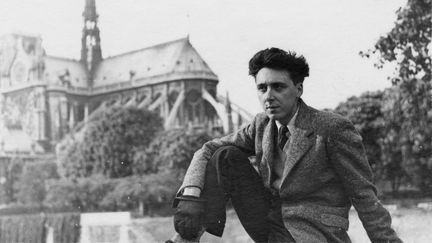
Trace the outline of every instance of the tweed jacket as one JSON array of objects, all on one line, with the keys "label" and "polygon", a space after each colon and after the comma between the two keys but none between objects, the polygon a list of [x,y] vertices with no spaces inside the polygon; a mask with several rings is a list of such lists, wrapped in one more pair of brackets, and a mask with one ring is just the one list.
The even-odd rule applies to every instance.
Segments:
[{"label": "tweed jacket", "polygon": [[[325,242],[351,242],[346,232],[349,226],[348,215],[350,207],[354,206],[371,241],[376,242],[401,242],[391,227],[391,218],[388,212],[382,205],[377,198],[376,188],[372,182],[372,172],[364,151],[362,139],[350,121],[338,115],[328,112],[322,112],[308,106],[300,99],[298,115],[296,119],[294,132],[291,132],[287,154],[279,194],[282,200],[282,214],[285,227],[298,243]],[[265,187],[271,188],[271,174],[275,152],[275,121],[267,117],[264,113],[259,113],[249,125],[230,135],[204,143],[202,148],[195,153],[184,179],[181,189],[188,186],[196,186],[203,189],[205,168],[213,153],[221,146],[232,145],[236,146],[250,154],[256,156],[256,162]]]}]

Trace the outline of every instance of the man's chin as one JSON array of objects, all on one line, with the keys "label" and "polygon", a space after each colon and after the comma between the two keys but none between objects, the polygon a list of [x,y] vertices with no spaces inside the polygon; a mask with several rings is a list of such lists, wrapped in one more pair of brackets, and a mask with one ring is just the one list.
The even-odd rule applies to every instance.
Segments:
[{"label": "man's chin", "polygon": [[266,114],[270,119],[281,122],[282,124],[284,120],[286,120],[283,115],[278,113],[274,113],[266,112]]},{"label": "man's chin", "polygon": [[275,113],[270,112],[266,112],[266,115],[271,119],[277,120],[278,119],[278,115]]}]

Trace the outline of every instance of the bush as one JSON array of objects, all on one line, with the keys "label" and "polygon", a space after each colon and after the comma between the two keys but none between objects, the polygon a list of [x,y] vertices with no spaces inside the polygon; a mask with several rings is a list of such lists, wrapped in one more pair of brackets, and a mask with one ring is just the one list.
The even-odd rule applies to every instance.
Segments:
[{"label": "bush", "polygon": [[106,178],[101,175],[84,178],[79,178],[74,181],[65,178],[55,181],[51,181],[44,205],[51,208],[65,208],[83,212],[102,211],[113,211],[126,210],[133,211],[138,209],[140,215],[147,214],[153,214],[154,210],[164,205],[170,204],[177,189],[180,185],[179,179],[167,172],[164,173],[150,174],[126,177],[114,179]]},{"label": "bush", "polygon": [[143,174],[165,172],[173,173],[170,176],[177,178],[181,181],[192,159],[193,155],[198,149],[202,147],[204,143],[212,138],[205,132],[195,133],[178,129],[174,129],[159,133],[157,137],[153,141],[145,151],[139,151],[135,154],[134,161],[135,174]]},{"label": "bush", "polygon": [[109,192],[101,204],[102,207],[107,208],[111,208],[116,207],[121,210],[133,210],[138,209],[141,215],[153,215],[154,211],[153,209],[160,207],[162,205],[170,204],[177,189],[180,185],[178,179],[168,172],[164,172],[162,173],[149,174],[137,176],[126,177],[118,180],[118,183],[113,191]]},{"label": "bush", "polygon": [[77,242],[79,241],[80,229],[80,215],[76,213],[68,213],[64,214],[32,214],[9,216],[0,216],[0,230],[1,242],[20,242],[45,243],[47,235],[47,226],[54,228],[54,242],[62,243]]},{"label": "bush", "polygon": [[67,207],[72,208],[78,211],[86,212],[93,211],[101,211],[106,210],[115,212],[116,208],[104,208],[101,204],[104,198],[110,191],[114,190],[115,186],[118,181],[114,179],[105,178],[103,175],[96,175],[86,178],[81,178],[74,180],[72,180],[65,178],[56,181],[52,181],[49,187],[49,191],[44,204],[56,207]]},{"label": "bush", "polygon": [[37,204],[25,204],[13,203],[15,204],[10,204],[5,207],[0,209],[0,216],[14,215],[29,214],[51,213],[75,212],[77,212],[78,211],[74,208],[66,206],[41,205]]},{"label": "bush", "polygon": [[6,169],[4,171],[4,175],[5,179],[3,183],[0,183],[0,204],[7,204],[11,203],[16,202],[17,198],[16,199],[17,193],[17,184],[22,173],[24,165],[24,161],[20,158],[16,157],[14,157],[2,168]]},{"label": "bush", "polygon": [[162,130],[162,120],[156,113],[145,110],[132,107],[113,107],[92,117],[82,132],[84,134],[77,134],[75,137],[71,136],[64,140],[58,147],[57,152],[62,174],[67,177],[75,178],[80,177],[88,177],[95,174],[101,174],[110,178],[117,178],[132,175],[133,167],[132,169],[133,159],[136,151],[145,149],[152,140],[158,131]]},{"label": "bush", "polygon": [[42,205],[46,195],[47,191],[47,184],[49,180],[59,178],[57,171],[57,166],[55,162],[51,161],[45,162],[29,162],[24,165],[23,172],[20,176],[18,182],[16,183],[17,197],[18,202],[26,204],[35,204]]}]

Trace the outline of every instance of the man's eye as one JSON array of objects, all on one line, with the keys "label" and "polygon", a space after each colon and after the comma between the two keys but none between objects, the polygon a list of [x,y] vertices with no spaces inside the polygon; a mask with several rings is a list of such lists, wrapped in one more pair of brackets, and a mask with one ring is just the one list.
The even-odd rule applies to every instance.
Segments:
[{"label": "man's eye", "polygon": [[267,88],[268,87],[263,86],[259,86],[257,87],[258,91],[262,92],[266,92]]},{"label": "man's eye", "polygon": [[282,90],[283,88],[283,86],[281,85],[276,84],[276,86],[275,84],[273,88],[278,91]]}]

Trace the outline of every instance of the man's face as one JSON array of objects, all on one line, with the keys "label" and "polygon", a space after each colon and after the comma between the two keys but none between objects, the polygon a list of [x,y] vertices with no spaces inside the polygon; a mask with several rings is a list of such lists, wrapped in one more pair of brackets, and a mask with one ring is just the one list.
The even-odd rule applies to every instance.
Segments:
[{"label": "man's face", "polygon": [[268,117],[273,118],[286,126],[296,111],[298,98],[302,95],[303,87],[301,82],[295,85],[290,76],[288,71],[277,70],[268,68],[262,68],[257,74],[255,80],[257,88],[258,97],[263,108]]}]

